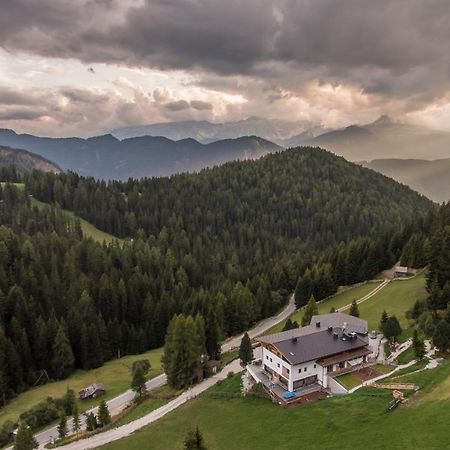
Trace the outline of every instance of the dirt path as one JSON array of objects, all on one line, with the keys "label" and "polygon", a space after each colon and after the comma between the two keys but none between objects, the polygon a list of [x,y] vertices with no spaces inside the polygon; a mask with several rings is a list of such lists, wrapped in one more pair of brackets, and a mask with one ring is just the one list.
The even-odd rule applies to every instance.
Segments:
[{"label": "dirt path", "polygon": [[[379,292],[388,285],[391,280],[387,279],[367,294],[361,298],[356,301],[358,305],[368,300]],[[343,312],[351,307],[351,303],[348,304],[341,307],[336,310],[338,312]]]}]

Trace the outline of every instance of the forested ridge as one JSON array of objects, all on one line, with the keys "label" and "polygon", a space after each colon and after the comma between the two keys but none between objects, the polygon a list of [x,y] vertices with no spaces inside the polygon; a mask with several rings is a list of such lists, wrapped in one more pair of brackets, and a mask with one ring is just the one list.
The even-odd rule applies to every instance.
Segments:
[{"label": "forested ridge", "polygon": [[450,348],[450,202],[441,206],[439,210],[430,218],[428,227],[421,231],[417,230],[410,238],[404,248],[402,259],[405,263],[418,262],[428,265],[427,276],[427,289],[428,295],[426,301],[417,301],[409,313],[410,318],[415,319],[418,328],[424,336],[431,339],[434,345],[443,352],[447,352]]},{"label": "forested ridge", "polygon": [[[220,338],[247,329],[252,323],[277,311],[308,270],[312,274],[318,300],[334,292],[338,284],[359,281],[399,257],[403,247],[417,227],[409,224],[410,218],[424,216],[433,205],[428,200],[387,178],[318,149],[307,148],[291,150],[254,161],[231,163],[195,174],[184,174],[167,178],[105,183],[70,173],[58,175],[36,172],[24,176],[25,190],[6,184],[0,191],[0,396],[5,399],[33,384],[43,368],[54,378],[62,378],[75,368],[93,369],[119,353],[137,353],[163,344],[168,323],[175,314],[199,315],[204,318],[207,353],[214,357]],[[60,207],[71,210],[106,232],[134,238],[122,244],[103,245],[82,237],[80,225],[61,213]],[[47,208],[34,207],[31,196],[56,206]]]}]

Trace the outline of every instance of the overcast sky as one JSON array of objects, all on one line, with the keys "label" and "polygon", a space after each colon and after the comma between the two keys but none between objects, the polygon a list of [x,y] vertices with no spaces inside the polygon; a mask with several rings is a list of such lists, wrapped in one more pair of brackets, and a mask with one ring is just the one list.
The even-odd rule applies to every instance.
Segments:
[{"label": "overcast sky", "polygon": [[93,0],[0,0],[0,127],[45,135],[94,135],[124,126],[165,121],[192,119],[219,121],[237,120],[254,115],[289,120],[308,120],[329,127],[337,127],[356,122],[368,122],[385,113],[402,120],[419,122],[437,128],[450,129],[450,4],[448,0]]}]

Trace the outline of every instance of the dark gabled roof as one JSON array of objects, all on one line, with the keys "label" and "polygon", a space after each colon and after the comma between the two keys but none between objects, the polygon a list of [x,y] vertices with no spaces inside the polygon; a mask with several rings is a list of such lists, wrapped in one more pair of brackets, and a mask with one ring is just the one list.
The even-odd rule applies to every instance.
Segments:
[{"label": "dark gabled roof", "polygon": [[365,347],[368,344],[362,339],[356,335],[349,339],[341,329],[334,329],[333,333],[327,330],[320,331],[313,333],[272,343],[291,365],[295,365],[310,361],[328,357],[337,354],[359,348]]}]

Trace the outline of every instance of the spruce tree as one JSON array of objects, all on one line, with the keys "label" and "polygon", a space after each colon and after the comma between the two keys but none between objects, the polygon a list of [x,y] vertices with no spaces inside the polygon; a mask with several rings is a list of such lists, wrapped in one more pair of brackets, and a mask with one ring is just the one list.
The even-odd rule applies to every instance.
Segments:
[{"label": "spruce tree", "polygon": [[450,348],[450,325],[442,318],[437,324],[432,337],[433,344],[440,350],[444,352]]},{"label": "spruce tree", "polygon": [[386,323],[388,319],[388,315],[386,311],[387,310],[383,310],[380,321],[380,325],[379,326],[381,331],[384,331],[384,328]]},{"label": "spruce tree", "polygon": [[420,360],[422,360],[425,354],[425,347],[423,339],[419,337],[417,329],[414,329],[414,331],[412,341],[412,345],[414,352],[415,356]]},{"label": "spruce tree", "polygon": [[97,419],[93,412],[89,412],[91,413],[85,413],[86,430],[89,431],[94,431],[98,426]]},{"label": "spruce tree", "polygon": [[288,318],[283,327],[282,331],[286,331],[289,330],[299,328],[299,325],[297,321],[292,321],[291,318]]},{"label": "spruce tree", "polygon": [[200,431],[198,425],[194,430],[190,430],[187,435],[184,442],[184,449],[187,450],[207,450],[206,446],[205,446],[203,437],[201,432]]},{"label": "spruce tree", "polygon": [[142,365],[137,365],[134,370],[132,376],[131,388],[135,393],[135,399],[140,401],[147,392],[145,374],[144,370]]},{"label": "spruce tree", "polygon": [[240,366],[245,367],[252,361],[253,357],[253,351],[251,341],[247,332],[243,335],[240,346],[239,350]]},{"label": "spruce tree", "polygon": [[78,433],[81,427],[81,421],[79,415],[79,411],[78,406],[76,401],[73,406],[72,413],[72,430],[74,433]]},{"label": "spruce tree", "polygon": [[55,374],[58,379],[65,378],[70,372],[73,368],[75,359],[71,348],[70,343],[66,336],[62,327],[60,326],[57,333],[53,346],[53,350],[52,367]]},{"label": "spruce tree", "polygon": [[97,421],[100,427],[104,427],[108,425],[111,421],[111,418],[108,407],[105,400],[102,400],[99,406],[97,416]]},{"label": "spruce tree", "polygon": [[300,308],[307,304],[308,300],[312,293],[312,287],[313,283],[312,282],[311,273],[308,268],[303,275],[303,276],[299,278],[298,282],[295,289],[295,303],[297,308]]},{"label": "spruce tree", "polygon": [[32,450],[38,448],[38,443],[34,437],[31,429],[24,421],[20,421],[19,424],[18,429],[13,448],[15,450]]},{"label": "spruce tree", "polygon": [[67,436],[67,417],[64,411],[62,411],[60,417],[59,423],[57,429],[59,438],[62,439]]},{"label": "spruce tree", "polygon": [[389,317],[386,322],[383,331],[384,336],[389,339],[395,341],[402,331],[398,320],[395,315]]},{"label": "spruce tree", "polygon": [[360,317],[360,315],[358,305],[356,299],[353,299],[349,312],[350,315],[356,317]]},{"label": "spruce tree", "polygon": [[306,307],[301,323],[302,326],[309,325],[313,316],[318,314],[318,308],[315,300],[313,296],[312,295]]}]

